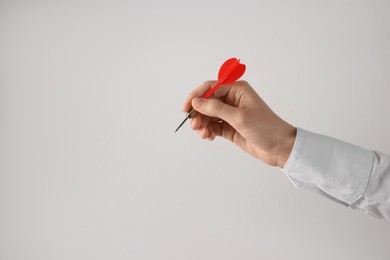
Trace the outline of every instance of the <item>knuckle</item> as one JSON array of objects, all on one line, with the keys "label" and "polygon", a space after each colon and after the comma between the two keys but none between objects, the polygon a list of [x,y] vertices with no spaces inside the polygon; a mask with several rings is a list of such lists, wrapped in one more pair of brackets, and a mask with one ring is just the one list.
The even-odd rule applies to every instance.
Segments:
[{"label": "knuckle", "polygon": [[212,113],[212,116],[216,116],[217,115],[221,112],[222,108],[222,103],[221,103],[216,100],[211,100],[211,102],[209,102],[209,108]]}]

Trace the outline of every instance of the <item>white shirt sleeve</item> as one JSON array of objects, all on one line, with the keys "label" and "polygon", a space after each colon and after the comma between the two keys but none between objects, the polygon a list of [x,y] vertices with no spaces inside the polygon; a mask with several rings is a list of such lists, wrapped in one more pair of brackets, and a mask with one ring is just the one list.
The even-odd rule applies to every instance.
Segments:
[{"label": "white shirt sleeve", "polygon": [[390,156],[385,154],[365,149],[342,141],[334,138],[314,133],[298,128],[294,147],[286,164],[282,170],[292,182],[297,187],[312,191],[352,208],[360,210],[382,219],[390,220]]}]

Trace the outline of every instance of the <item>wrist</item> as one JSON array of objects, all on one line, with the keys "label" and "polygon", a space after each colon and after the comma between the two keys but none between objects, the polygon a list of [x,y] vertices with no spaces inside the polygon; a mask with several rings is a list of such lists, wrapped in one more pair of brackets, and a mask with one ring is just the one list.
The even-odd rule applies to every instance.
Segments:
[{"label": "wrist", "polygon": [[280,168],[283,168],[286,164],[288,160],[293,149],[296,137],[297,131],[296,127],[289,125],[285,127],[285,129],[283,134],[278,142],[275,156],[276,156],[276,166]]}]

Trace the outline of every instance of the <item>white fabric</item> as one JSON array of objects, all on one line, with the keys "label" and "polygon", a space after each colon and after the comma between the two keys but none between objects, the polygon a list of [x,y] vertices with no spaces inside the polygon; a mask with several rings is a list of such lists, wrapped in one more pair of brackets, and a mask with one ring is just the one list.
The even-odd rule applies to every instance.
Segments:
[{"label": "white fabric", "polygon": [[314,133],[298,128],[294,147],[286,164],[282,170],[289,178],[295,186],[301,188],[315,192],[352,208],[360,210],[382,219],[390,220],[390,156],[385,154],[365,149],[352,144],[347,143],[334,138]]}]

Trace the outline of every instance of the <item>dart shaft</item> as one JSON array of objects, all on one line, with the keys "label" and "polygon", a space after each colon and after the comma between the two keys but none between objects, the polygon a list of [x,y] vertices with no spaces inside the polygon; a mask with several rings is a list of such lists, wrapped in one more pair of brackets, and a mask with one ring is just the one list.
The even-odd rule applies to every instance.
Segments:
[{"label": "dart shaft", "polygon": [[203,98],[207,99],[222,85],[222,81],[218,81],[215,86],[214,86],[207,92],[203,95]]}]

